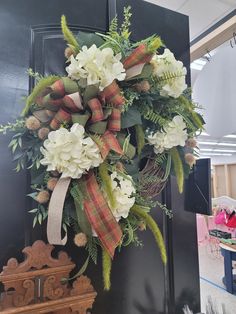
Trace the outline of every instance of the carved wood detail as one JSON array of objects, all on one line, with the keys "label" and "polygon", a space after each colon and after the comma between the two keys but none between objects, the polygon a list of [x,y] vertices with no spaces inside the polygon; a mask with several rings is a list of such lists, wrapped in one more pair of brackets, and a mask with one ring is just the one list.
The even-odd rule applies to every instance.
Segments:
[{"label": "carved wood detail", "polygon": [[25,259],[21,264],[14,258],[9,259],[0,276],[0,281],[4,286],[4,291],[1,296],[0,305],[0,313],[34,313],[67,314],[71,313],[78,314],[86,314],[88,309],[91,309],[95,298],[96,294],[89,278],[82,276],[76,279],[73,283],[72,287],[68,284],[63,283],[62,279],[69,277],[69,274],[75,265],[65,252],[59,252],[58,258],[53,258],[51,254],[54,247],[41,241],[37,241],[30,247],[23,248]]}]

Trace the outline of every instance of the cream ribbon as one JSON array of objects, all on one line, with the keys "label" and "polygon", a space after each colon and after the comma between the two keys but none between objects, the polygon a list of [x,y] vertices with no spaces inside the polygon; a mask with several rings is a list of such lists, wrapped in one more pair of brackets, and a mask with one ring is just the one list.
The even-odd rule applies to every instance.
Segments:
[{"label": "cream ribbon", "polygon": [[62,238],[61,234],[62,220],[65,198],[72,178],[68,177],[66,178],[60,178],[57,183],[55,187],[51,196],[48,210],[47,233],[48,241],[50,244],[61,245],[65,245],[67,241],[67,233],[63,239]]},{"label": "cream ribbon", "polygon": [[146,63],[142,63],[137,65],[136,65],[126,70],[126,76],[125,80],[128,80],[136,76],[141,74],[144,66],[145,64]]}]

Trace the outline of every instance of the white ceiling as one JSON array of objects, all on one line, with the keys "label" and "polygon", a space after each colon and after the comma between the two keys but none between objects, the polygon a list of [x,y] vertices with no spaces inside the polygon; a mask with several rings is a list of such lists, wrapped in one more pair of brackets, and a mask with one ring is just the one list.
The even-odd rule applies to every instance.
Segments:
[{"label": "white ceiling", "polygon": [[161,6],[184,14],[189,16],[190,22],[190,39],[191,41],[197,37],[233,10],[236,9],[236,0],[145,0],[147,1]]}]

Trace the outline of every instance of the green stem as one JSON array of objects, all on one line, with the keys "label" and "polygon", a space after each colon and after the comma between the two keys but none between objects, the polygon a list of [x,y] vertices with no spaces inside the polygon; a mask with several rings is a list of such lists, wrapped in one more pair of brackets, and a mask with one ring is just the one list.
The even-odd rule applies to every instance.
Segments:
[{"label": "green stem", "polygon": [[184,175],[183,164],[178,151],[176,147],[173,147],[170,151],[171,157],[174,165],[174,169],[176,177],[179,190],[180,193],[184,192],[183,191],[184,179]]},{"label": "green stem", "polygon": [[158,246],[160,250],[161,257],[164,264],[168,263],[167,262],[167,259],[166,250],[164,242],[163,237],[159,228],[157,224],[151,216],[143,210],[140,206],[135,204],[131,209],[131,213],[132,212],[140,218],[144,220],[145,221],[147,226],[153,234],[153,235]]},{"label": "green stem", "polygon": [[110,277],[111,273],[112,261],[110,256],[107,251],[103,248],[102,252],[102,256],[103,272],[104,290],[109,291],[111,286],[111,282]]}]

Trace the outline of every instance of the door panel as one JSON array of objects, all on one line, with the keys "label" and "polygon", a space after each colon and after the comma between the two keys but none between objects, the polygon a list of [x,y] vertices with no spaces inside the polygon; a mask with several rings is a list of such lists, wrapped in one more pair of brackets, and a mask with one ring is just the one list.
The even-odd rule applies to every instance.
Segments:
[{"label": "door panel", "polygon": [[[64,52],[65,44],[60,31],[60,14],[65,14],[70,25],[75,33],[79,30],[89,31],[96,30],[103,32],[108,28],[109,18],[117,10],[119,20],[124,6],[128,4],[132,5],[133,14],[132,35],[134,40],[139,40],[154,33],[160,34],[169,48],[188,66],[189,62],[188,21],[187,17],[153,5],[141,0],[119,0],[115,7],[115,1],[99,0],[69,0],[65,1],[51,0],[46,3],[33,0],[0,0],[0,39],[2,44],[0,48],[0,78],[1,106],[0,123],[11,121],[19,114],[23,107],[22,97],[28,95],[28,88],[33,88],[34,82],[33,78],[28,79],[26,71],[29,67],[42,74],[64,74],[65,63]],[[94,305],[93,314],[139,314],[182,313],[182,311],[175,312],[175,303],[185,288],[196,290],[196,307],[199,307],[199,288],[197,284],[198,276],[197,271],[191,273],[190,267],[187,262],[183,268],[180,262],[187,261],[195,266],[197,262],[196,245],[186,239],[185,233],[187,229],[192,235],[189,239],[194,240],[195,234],[194,215],[190,214],[186,217],[183,207],[183,200],[176,192],[176,185],[174,181],[171,185],[172,192],[165,190],[161,197],[175,210],[175,218],[172,223],[165,217],[159,209],[153,209],[153,215],[160,227],[164,231],[169,257],[169,265],[165,270],[160,259],[159,252],[152,236],[149,231],[142,233],[141,238],[144,244],[144,248],[124,248],[121,252],[116,254],[112,274],[112,288],[110,292],[104,292],[102,288],[101,262],[95,267],[91,264],[88,270],[88,276],[92,277],[92,282],[99,294]],[[0,213],[0,268],[8,258],[17,254],[25,244],[30,244],[39,237],[45,239],[45,226],[36,228],[32,234],[32,217],[26,212],[31,208],[30,201],[25,196],[29,188],[29,179],[26,172],[17,174],[12,171],[13,165],[10,152],[7,148],[9,137],[0,136],[0,196],[1,200]],[[65,248],[60,247],[56,249],[66,249],[73,259],[81,266],[86,258],[86,253],[73,246],[72,236]],[[191,255],[187,257],[187,247]],[[181,249],[183,242],[186,250]],[[175,260],[170,259],[174,254]],[[186,228],[185,223],[190,224]]]}]

